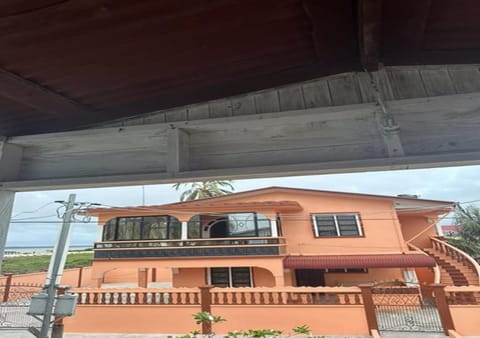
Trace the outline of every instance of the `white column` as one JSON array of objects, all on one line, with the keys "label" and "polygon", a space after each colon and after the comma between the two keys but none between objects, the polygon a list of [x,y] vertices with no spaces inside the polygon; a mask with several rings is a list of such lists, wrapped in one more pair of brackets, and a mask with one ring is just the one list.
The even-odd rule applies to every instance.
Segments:
[{"label": "white column", "polygon": [[271,237],[278,237],[278,233],[277,224],[276,220],[270,220],[271,228]]},{"label": "white column", "polygon": [[188,238],[188,222],[182,222],[181,225],[181,239],[183,240],[187,240]]},{"label": "white column", "polygon": [[0,190],[0,276],[2,272],[1,270],[7,237],[13,207],[15,192],[10,191]]}]

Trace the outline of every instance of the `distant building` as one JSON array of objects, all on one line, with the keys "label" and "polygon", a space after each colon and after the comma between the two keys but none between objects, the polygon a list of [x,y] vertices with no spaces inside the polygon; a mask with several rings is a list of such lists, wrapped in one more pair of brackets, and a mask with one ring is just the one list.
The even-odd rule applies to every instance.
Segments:
[{"label": "distant building", "polygon": [[443,232],[444,236],[449,237],[453,237],[457,235],[461,227],[460,225],[442,225],[441,228]]}]

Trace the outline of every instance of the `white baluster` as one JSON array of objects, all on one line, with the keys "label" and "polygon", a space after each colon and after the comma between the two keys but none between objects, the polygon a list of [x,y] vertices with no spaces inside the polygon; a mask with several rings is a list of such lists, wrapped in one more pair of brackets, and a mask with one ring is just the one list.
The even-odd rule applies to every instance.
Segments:
[{"label": "white baluster", "polygon": [[81,296],[81,304],[86,304],[88,295],[87,293],[82,293]]},{"label": "white baluster", "polygon": [[127,300],[128,294],[124,292],[122,293],[121,294],[121,303],[125,305],[126,303],[127,305]]},{"label": "white baluster", "polygon": [[152,304],[152,295],[153,297],[152,292],[151,294],[150,292],[146,294],[146,303],[148,304]]},{"label": "white baluster", "polygon": [[102,304],[103,293],[102,295],[102,293],[97,293],[97,304]]},{"label": "white baluster", "polygon": [[118,304],[119,296],[119,294],[115,292],[113,295],[113,302],[114,304]]},{"label": "white baluster", "polygon": [[163,296],[163,303],[165,304],[169,304],[170,295],[168,293],[164,293]]},{"label": "white baluster", "polygon": [[160,304],[161,302],[161,294],[157,292],[156,294],[155,292],[155,304]]},{"label": "white baluster", "polygon": [[133,291],[131,294],[130,292],[130,302],[131,304],[135,304],[136,295]]},{"label": "white baluster", "polygon": [[111,300],[111,293],[107,292],[105,295],[105,304],[110,304]]}]

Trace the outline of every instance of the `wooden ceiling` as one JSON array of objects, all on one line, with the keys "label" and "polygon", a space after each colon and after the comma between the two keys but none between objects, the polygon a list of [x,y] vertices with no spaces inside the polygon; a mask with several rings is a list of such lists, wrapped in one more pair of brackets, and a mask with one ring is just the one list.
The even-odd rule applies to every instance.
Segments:
[{"label": "wooden ceiling", "polygon": [[401,0],[192,0],[188,1],[168,0],[2,0],[0,7],[0,135],[10,136],[73,129],[84,125],[257,90],[342,72],[377,68],[381,62],[386,65],[472,63],[480,63],[480,0]]}]

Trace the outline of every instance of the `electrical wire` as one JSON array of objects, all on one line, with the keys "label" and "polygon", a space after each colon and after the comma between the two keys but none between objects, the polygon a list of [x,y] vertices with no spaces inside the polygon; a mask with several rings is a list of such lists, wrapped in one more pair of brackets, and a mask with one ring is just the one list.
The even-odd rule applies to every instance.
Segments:
[{"label": "electrical wire", "polygon": [[19,216],[19,215],[26,214],[35,213],[50,205],[55,204],[55,202],[49,202],[36,209],[28,211],[23,211],[16,214],[12,216],[12,219]]}]

